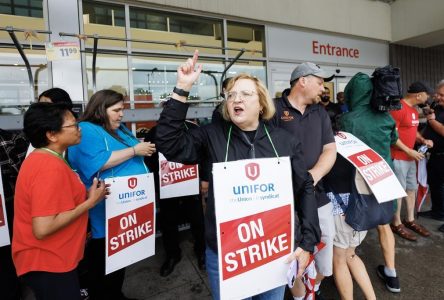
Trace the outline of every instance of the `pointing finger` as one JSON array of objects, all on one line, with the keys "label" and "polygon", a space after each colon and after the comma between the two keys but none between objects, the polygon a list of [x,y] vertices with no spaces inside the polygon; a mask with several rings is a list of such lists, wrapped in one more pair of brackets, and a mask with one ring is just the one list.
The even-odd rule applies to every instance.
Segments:
[{"label": "pointing finger", "polygon": [[196,65],[198,59],[199,53],[200,52],[196,49],[194,52],[193,59],[192,58],[193,62],[193,66]]}]

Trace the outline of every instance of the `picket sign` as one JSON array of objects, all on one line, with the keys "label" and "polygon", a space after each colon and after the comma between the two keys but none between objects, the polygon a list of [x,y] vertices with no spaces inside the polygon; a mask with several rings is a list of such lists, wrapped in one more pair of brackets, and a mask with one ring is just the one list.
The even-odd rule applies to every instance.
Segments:
[{"label": "picket sign", "polygon": [[380,155],[356,137],[350,133],[341,131],[336,134],[335,139],[337,150],[337,152],[345,158],[356,167],[359,172],[363,177],[379,203],[382,203],[407,196],[405,192],[394,173],[388,164]]},{"label": "picket sign", "polygon": [[155,203],[154,180],[152,172],[147,174],[117,177],[105,179],[105,183],[110,185],[110,194],[105,201],[106,205],[106,274],[110,273],[125,267],[155,254]]},{"label": "picket sign", "polygon": [[198,165],[186,165],[179,163],[167,161],[163,154],[159,152],[159,175],[160,195],[160,199],[193,195],[199,195],[199,178]]},{"label": "picket sign", "polygon": [[213,164],[213,175],[218,246],[220,289],[220,299],[239,299],[249,297],[283,285],[287,282],[286,274],[289,266],[284,262],[294,247],[294,234],[293,196],[291,174],[291,166],[289,156],[279,158],[270,158],[243,160]]}]

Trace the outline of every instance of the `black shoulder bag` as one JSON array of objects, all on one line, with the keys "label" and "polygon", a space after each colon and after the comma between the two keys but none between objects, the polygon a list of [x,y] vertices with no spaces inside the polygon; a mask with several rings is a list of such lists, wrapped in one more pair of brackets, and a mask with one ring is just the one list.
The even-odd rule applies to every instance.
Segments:
[{"label": "black shoulder bag", "polygon": [[393,217],[394,211],[394,201],[388,201],[383,203],[379,203],[374,195],[370,190],[360,173],[355,170],[354,170],[355,173],[350,194],[348,206],[347,208],[338,194],[334,193],[335,198],[345,214],[345,222],[357,231],[363,231],[375,228],[379,225],[382,225],[390,223]]}]

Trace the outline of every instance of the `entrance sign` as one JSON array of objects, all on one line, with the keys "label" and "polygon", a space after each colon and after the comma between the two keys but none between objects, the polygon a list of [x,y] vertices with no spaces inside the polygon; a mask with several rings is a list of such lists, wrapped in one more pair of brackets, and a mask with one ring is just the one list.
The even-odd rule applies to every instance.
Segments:
[{"label": "entrance sign", "polygon": [[163,154],[159,152],[159,169],[160,199],[193,195],[199,194],[199,178],[198,165],[186,165],[179,163],[167,161]]},{"label": "entrance sign", "polygon": [[404,197],[407,196],[405,192],[391,168],[383,158],[377,153],[360,140],[350,133],[344,132],[338,132],[335,138],[337,150],[341,155],[354,165],[363,177],[380,204],[381,203]]},{"label": "entrance sign", "polygon": [[106,274],[110,273],[125,267],[155,254],[155,203],[154,182],[152,173],[147,174],[109,178],[105,180],[105,184],[110,184],[110,194],[105,201],[106,205]]},{"label": "entrance sign", "polygon": [[[369,67],[374,70],[374,66],[383,66],[389,64],[389,42],[360,38],[327,34],[312,30],[291,29],[274,26],[266,26],[269,42],[268,57],[272,60],[276,60],[294,62],[295,58],[300,61],[309,61],[321,64],[333,64],[341,68],[345,65],[355,66],[361,69]],[[283,43],[287,47],[280,47]]]},{"label": "entrance sign", "polygon": [[1,166],[0,169],[0,247],[8,245],[10,245],[10,240],[8,227],[6,211],[5,204],[5,199],[3,187],[3,182],[1,172]]},{"label": "entrance sign", "polygon": [[46,42],[45,45],[46,55],[48,61],[63,60],[80,60],[80,46],[78,42]]},{"label": "entrance sign", "polygon": [[286,274],[289,266],[284,261],[292,252],[294,245],[293,235],[294,227],[292,178],[291,173],[291,165],[289,157],[271,158],[255,159],[218,163],[213,164],[213,175],[218,248],[220,288],[221,299],[238,299],[252,296],[286,284]]}]

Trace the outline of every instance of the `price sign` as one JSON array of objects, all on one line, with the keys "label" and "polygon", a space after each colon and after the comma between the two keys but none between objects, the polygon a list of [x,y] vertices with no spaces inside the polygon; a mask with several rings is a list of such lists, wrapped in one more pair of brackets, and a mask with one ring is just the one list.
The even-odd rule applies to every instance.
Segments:
[{"label": "price sign", "polygon": [[75,60],[80,59],[80,47],[78,42],[51,42],[45,43],[46,55],[48,61],[63,60]]}]

